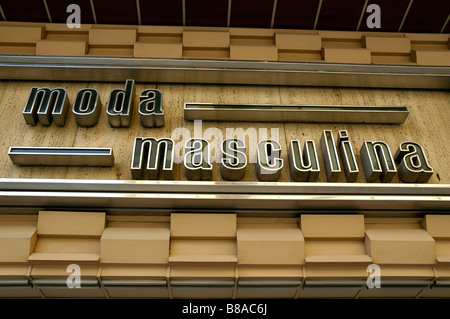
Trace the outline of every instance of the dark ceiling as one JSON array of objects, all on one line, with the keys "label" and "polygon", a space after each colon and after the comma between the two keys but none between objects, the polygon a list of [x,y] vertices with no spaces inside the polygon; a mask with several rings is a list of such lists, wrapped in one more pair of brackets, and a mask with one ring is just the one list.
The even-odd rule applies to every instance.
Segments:
[{"label": "dark ceiling", "polygon": [[[2,20],[13,21],[65,23],[69,15],[66,11],[68,5],[74,3],[81,7],[81,23],[86,24],[98,23],[103,24],[180,25],[193,26],[273,28],[364,31],[412,32],[425,33],[450,33],[450,0],[444,0],[254,0],[80,0],[0,0]],[[381,29],[369,29],[365,22],[370,14],[365,9],[371,4],[378,4],[381,9]]]}]

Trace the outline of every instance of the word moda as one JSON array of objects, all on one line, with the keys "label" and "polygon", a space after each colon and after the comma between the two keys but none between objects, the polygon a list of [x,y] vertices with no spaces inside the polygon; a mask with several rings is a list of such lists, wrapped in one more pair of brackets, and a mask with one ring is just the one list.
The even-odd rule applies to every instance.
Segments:
[{"label": "word moda", "polygon": [[[53,89],[33,87],[30,92],[26,103],[22,113],[27,124],[35,126],[38,121],[43,125],[50,125],[54,121],[57,126],[64,126],[70,105],[65,88],[57,88]],[[135,92],[135,84],[134,80],[126,80],[125,89],[113,89],[110,94],[106,109],[109,124],[113,127],[130,127],[131,119],[133,109]],[[76,121],[79,126],[91,127],[97,124],[101,108],[101,101],[97,90],[90,88],[86,88],[77,92],[72,108]],[[164,126],[164,113],[162,109],[162,94],[159,90],[153,89],[145,89],[140,95],[139,112],[141,124],[145,127],[160,127]]]},{"label": "word moda", "polygon": [[[380,141],[364,141],[360,151],[360,155],[366,180],[371,183],[380,180],[384,182],[390,182],[397,173],[403,182],[426,183],[433,174],[433,169],[429,166],[423,149],[419,144],[412,142],[404,142],[400,144],[394,157],[387,143]],[[134,143],[131,165],[132,179],[143,179],[146,171],[149,179],[159,179],[161,166],[164,179],[173,179],[174,143],[172,139],[166,138],[157,139],[152,137],[145,138],[137,137]],[[343,169],[348,182],[356,182],[359,173],[359,169],[347,131],[343,130],[339,131],[336,145],[331,130],[323,130],[320,145],[328,182],[336,182]],[[300,182],[308,181],[312,182],[317,181],[320,170],[318,157],[314,141],[308,139],[304,144],[302,152],[300,141],[292,140],[289,145],[288,156],[291,177],[293,181]],[[185,143],[184,167],[187,180],[212,180],[212,165],[210,159],[210,146],[208,141],[202,138],[191,138]],[[237,181],[244,177],[247,164],[247,160],[245,144],[241,139],[235,138],[224,139],[221,145],[220,173],[223,179]],[[260,140],[257,146],[257,153],[256,170],[258,179],[262,181],[275,181],[279,179],[284,164],[281,155],[281,147],[277,140]]]}]

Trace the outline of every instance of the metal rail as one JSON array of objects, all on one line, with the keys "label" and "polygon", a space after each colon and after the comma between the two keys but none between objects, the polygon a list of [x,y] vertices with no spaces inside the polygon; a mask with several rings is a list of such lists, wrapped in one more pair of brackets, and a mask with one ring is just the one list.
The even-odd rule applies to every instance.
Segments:
[{"label": "metal rail", "polygon": [[94,180],[24,179],[0,179],[0,212],[8,212],[15,208],[26,208],[27,212],[36,212],[40,209],[51,209],[60,208],[71,209],[120,210],[163,211],[191,211],[196,210],[233,212],[237,211],[256,212],[278,211],[291,212],[313,211],[344,212],[411,212],[430,213],[448,212],[450,208],[450,184],[391,184],[299,183],[255,182],[201,182],[179,181],[128,181]]},{"label": "metal rail", "polygon": [[450,67],[442,67],[411,65],[404,66],[393,65],[340,64],[320,62],[282,62],[214,60],[176,59],[122,58],[108,57],[19,56],[13,55],[0,55],[0,79],[15,80],[84,81],[92,81],[121,82],[125,79],[133,79],[139,82],[170,83],[196,83],[229,84],[320,86],[345,87],[402,88],[437,89],[450,89]]}]

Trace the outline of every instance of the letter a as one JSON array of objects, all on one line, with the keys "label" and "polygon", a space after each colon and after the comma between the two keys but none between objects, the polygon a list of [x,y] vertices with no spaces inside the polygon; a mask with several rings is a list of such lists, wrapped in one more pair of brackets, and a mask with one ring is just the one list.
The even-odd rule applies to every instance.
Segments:
[{"label": "letter a", "polygon": [[376,28],[381,28],[381,10],[379,5],[375,4],[370,4],[367,8],[366,12],[371,12],[366,21],[367,27],[371,29]]},{"label": "letter a", "polygon": [[72,12],[72,14],[70,14],[66,21],[68,28],[81,28],[80,23],[81,25],[81,10],[79,5],[75,4],[70,4],[67,8],[66,13]]}]

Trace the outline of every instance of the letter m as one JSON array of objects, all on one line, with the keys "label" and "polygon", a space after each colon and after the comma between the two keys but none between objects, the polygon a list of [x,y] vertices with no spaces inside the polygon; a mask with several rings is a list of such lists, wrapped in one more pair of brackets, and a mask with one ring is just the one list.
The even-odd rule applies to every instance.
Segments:
[{"label": "letter m", "polygon": [[53,89],[33,87],[30,92],[27,102],[22,113],[27,124],[34,125],[39,121],[43,125],[50,125],[53,119],[58,126],[64,126],[66,119],[69,106],[66,90],[62,88],[57,88]]},{"label": "letter m", "polygon": [[143,179],[145,161],[147,162],[146,166],[146,170],[148,173],[148,179],[156,180],[158,179],[160,167],[162,166],[164,179],[173,179],[174,141],[168,138],[161,138],[161,139],[136,137],[134,145],[131,167],[132,179]]}]

